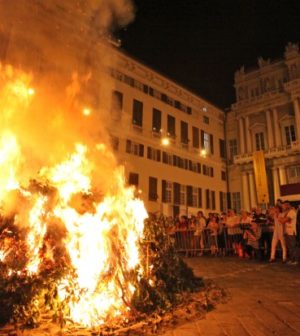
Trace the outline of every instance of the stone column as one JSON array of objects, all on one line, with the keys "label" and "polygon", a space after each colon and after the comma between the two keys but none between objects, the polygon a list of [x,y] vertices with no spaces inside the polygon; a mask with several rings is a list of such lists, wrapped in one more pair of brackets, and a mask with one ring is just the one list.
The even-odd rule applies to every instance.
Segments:
[{"label": "stone column", "polygon": [[300,140],[300,111],[298,98],[295,98],[293,102],[294,106],[295,118],[295,123],[297,135],[297,140]]},{"label": "stone column", "polygon": [[249,126],[249,116],[246,116],[245,121],[246,140],[246,145],[247,151],[248,153],[252,153],[252,141],[251,134]]},{"label": "stone column", "polygon": [[248,175],[245,173],[243,173],[242,176],[242,187],[243,195],[242,193],[243,205],[243,209],[247,211],[251,210],[250,209],[249,189],[248,186]]},{"label": "stone column", "polygon": [[269,149],[274,147],[273,134],[273,129],[271,120],[270,111],[271,110],[266,110],[266,117],[267,125],[268,147]]},{"label": "stone column", "polygon": [[278,168],[276,167],[272,167],[273,186],[274,194],[274,201],[276,204],[276,201],[279,197],[280,199],[280,186],[279,181]]},{"label": "stone column", "polygon": [[257,200],[256,191],[254,175],[252,171],[250,172],[249,173],[249,181],[250,199],[250,204],[251,208],[256,207],[257,205]]},{"label": "stone column", "polygon": [[278,147],[282,145],[281,136],[281,130],[280,126],[278,122],[278,112],[276,108],[275,108],[272,110],[273,114],[274,128],[275,142],[275,146]]},{"label": "stone column", "polygon": [[279,166],[279,173],[280,185],[285,185],[287,182],[286,171],[285,167],[281,166],[280,168]]},{"label": "stone column", "polygon": [[239,121],[239,132],[240,148],[240,153],[243,154],[245,153],[245,140],[244,131],[243,118],[240,118]]}]

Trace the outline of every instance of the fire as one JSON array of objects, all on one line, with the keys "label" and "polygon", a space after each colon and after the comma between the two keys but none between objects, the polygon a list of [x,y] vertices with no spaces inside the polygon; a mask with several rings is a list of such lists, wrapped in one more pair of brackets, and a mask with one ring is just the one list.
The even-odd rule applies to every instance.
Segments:
[{"label": "fire", "polygon": [[[39,274],[49,263],[54,265],[61,260],[65,261],[72,271],[57,283],[59,299],[68,302],[71,320],[84,326],[94,326],[104,323],[109,319],[126,317],[130,309],[130,301],[135,291],[134,277],[138,278],[143,272],[139,248],[139,242],[143,234],[144,220],[147,214],[142,201],[134,197],[134,190],[125,186],[123,169],[111,164],[110,175],[106,177],[111,182],[108,188],[101,190],[101,186],[95,185],[94,177],[101,168],[94,156],[100,154],[106,168],[112,163],[113,154],[103,142],[92,145],[83,141],[74,141],[72,151],[68,146],[63,156],[59,153],[60,160],[55,160],[55,153],[49,153],[50,158],[47,163],[40,160],[33,160],[35,151],[26,137],[30,132],[16,132],[14,126],[15,115],[19,116],[23,113],[32,113],[31,105],[42,91],[33,89],[27,76],[16,73],[13,69],[0,67],[0,98],[4,98],[5,103],[0,105],[2,112],[8,116],[4,128],[0,130],[0,199],[2,210],[2,217],[8,216],[21,233],[20,236],[26,252],[21,269],[11,267],[9,256],[13,247],[11,237],[4,239],[0,246],[0,262],[10,266],[7,276],[23,273],[30,275]],[[31,182],[24,182],[24,170],[31,165],[32,160],[37,168],[35,176],[31,176]]]}]

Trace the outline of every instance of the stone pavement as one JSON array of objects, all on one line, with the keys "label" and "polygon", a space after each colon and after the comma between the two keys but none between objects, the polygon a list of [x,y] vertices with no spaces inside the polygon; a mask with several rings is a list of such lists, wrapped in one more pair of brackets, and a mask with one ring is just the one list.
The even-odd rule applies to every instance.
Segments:
[{"label": "stone pavement", "polygon": [[300,335],[300,266],[283,265],[279,262],[274,264],[262,263],[230,257],[221,258],[207,257],[199,257],[186,260],[193,269],[197,275],[212,279],[229,293],[230,297],[228,303],[219,305],[202,319],[187,323],[171,331],[166,332],[163,336],[255,336],[271,335],[289,336]]}]

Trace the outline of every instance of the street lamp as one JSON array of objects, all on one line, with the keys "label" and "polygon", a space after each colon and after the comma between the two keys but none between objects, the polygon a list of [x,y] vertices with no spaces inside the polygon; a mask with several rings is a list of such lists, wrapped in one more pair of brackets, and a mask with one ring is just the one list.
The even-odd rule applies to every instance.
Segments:
[{"label": "street lamp", "polygon": [[207,154],[207,153],[206,149],[202,149],[200,152],[200,156],[204,157],[205,158]]},{"label": "street lamp", "polygon": [[164,146],[168,146],[170,143],[170,141],[168,137],[163,137],[161,140],[161,144]]}]

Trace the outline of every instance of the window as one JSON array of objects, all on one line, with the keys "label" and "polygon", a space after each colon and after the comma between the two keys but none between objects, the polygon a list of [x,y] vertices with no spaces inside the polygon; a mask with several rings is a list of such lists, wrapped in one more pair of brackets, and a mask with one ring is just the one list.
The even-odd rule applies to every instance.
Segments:
[{"label": "window", "polygon": [[234,156],[237,155],[237,139],[230,139],[229,142],[229,156],[230,160],[233,160]]},{"label": "window", "polygon": [[173,163],[173,159],[172,154],[171,154],[164,152],[162,154],[162,159],[163,163],[170,165],[174,164]]},{"label": "window", "polygon": [[196,187],[188,186],[186,187],[187,203],[186,201],[187,206],[193,207],[197,207],[198,201],[198,189]]},{"label": "window", "polygon": [[142,157],[144,156],[144,145],[134,142],[130,140],[126,140],[126,151],[127,153]]},{"label": "window", "polygon": [[181,122],[181,143],[186,144],[188,144],[188,124],[186,122],[182,121]]},{"label": "window", "polygon": [[111,142],[111,146],[114,151],[118,151],[119,147],[119,138],[115,137],[116,136],[111,136],[110,140]]},{"label": "window", "polygon": [[198,203],[198,189],[195,187],[193,187],[192,190],[192,205],[193,207],[197,207]]},{"label": "window", "polygon": [[173,202],[175,205],[179,205],[180,203],[181,190],[180,185],[179,183],[174,182],[173,185]]},{"label": "window", "polygon": [[206,198],[206,209],[209,209],[210,207],[210,190],[208,189],[205,190]]},{"label": "window", "polygon": [[123,94],[120,92],[115,90],[115,91],[112,92],[111,111],[111,115],[112,119],[117,121],[121,119],[121,115],[123,107]]},{"label": "window", "polygon": [[209,117],[205,116],[203,116],[203,121],[205,124],[209,124]]},{"label": "window", "polygon": [[240,212],[241,206],[240,192],[234,192],[230,195],[232,195],[231,200],[232,198],[232,207],[236,212]]},{"label": "window", "polygon": [[289,145],[292,143],[290,142],[296,141],[295,130],[294,125],[292,125],[284,127],[285,131],[286,144]]},{"label": "window", "polygon": [[147,150],[147,158],[152,160],[160,162],[161,160],[161,151],[157,149],[150,147],[148,147]]},{"label": "window", "polygon": [[227,179],[226,175],[226,171],[223,171],[222,169],[221,174],[221,179],[224,181],[228,180]]},{"label": "window", "polygon": [[180,185],[180,203],[181,205],[185,205],[186,203],[185,198],[186,200],[186,187],[184,185]]},{"label": "window", "polygon": [[300,166],[292,166],[287,169],[288,175],[288,183],[299,183],[300,181]]},{"label": "window", "polygon": [[226,158],[226,151],[225,140],[221,139],[219,139],[220,156],[220,157],[224,159]]},{"label": "window", "polygon": [[173,116],[169,115],[167,117],[167,131],[169,136],[174,137],[175,137],[175,118]]},{"label": "window", "polygon": [[193,147],[198,149],[199,147],[199,129],[196,127],[192,127],[192,143]]},{"label": "window", "polygon": [[130,172],[129,175],[129,185],[133,185],[137,187],[139,183],[139,174]]},{"label": "window", "polygon": [[168,181],[162,180],[162,202],[169,203],[173,202],[172,201],[172,186],[173,186],[172,182]]},{"label": "window", "polygon": [[215,191],[211,191],[211,204],[212,210],[215,210],[216,208],[215,193]]},{"label": "window", "polygon": [[266,149],[265,148],[264,140],[264,136],[263,132],[260,132],[255,134],[255,147],[257,151],[262,150]]},{"label": "window", "polygon": [[160,132],[161,128],[161,111],[157,109],[153,108],[152,119],[152,131],[155,132]]},{"label": "window", "polygon": [[209,153],[213,154],[214,150],[213,143],[213,136],[211,134],[207,133],[202,130],[201,131],[201,148],[206,150],[207,153]]},{"label": "window", "polygon": [[154,201],[156,201],[158,197],[157,192],[157,178],[151,177],[149,177],[149,200]]},{"label": "window", "polygon": [[133,125],[135,125],[141,127],[143,126],[143,103],[139,101],[134,99],[133,102],[133,110],[132,121]]}]

